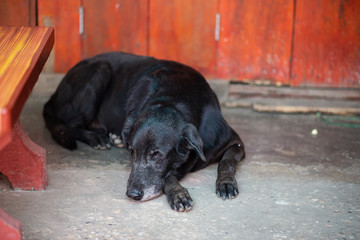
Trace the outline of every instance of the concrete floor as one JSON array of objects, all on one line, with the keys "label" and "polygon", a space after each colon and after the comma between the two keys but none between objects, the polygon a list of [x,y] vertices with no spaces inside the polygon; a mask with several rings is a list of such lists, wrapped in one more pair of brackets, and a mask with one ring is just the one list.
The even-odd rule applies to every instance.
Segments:
[{"label": "concrete floor", "polygon": [[[47,167],[50,181],[46,191],[13,191],[5,176],[0,176],[0,207],[23,223],[23,238],[28,240],[59,239],[252,239],[360,239],[360,129],[349,128],[330,125],[314,115],[292,115],[257,113],[249,109],[223,109],[223,113],[228,121],[241,136],[246,146],[247,157],[238,168],[236,175],[240,189],[240,194],[236,199],[223,201],[215,196],[216,165],[211,166],[201,171],[188,175],[182,182],[183,186],[187,187],[194,201],[194,206],[191,212],[179,213],[171,210],[164,195],[142,204],[130,201],[125,194],[130,162],[129,154],[125,150],[114,148],[108,151],[94,150],[83,144],[79,144],[79,149],[73,152],[66,150],[55,144],[44,126],[41,114],[43,105],[55,86],[49,87],[45,84],[47,91],[35,90],[25,106],[21,116],[21,123],[32,140],[47,149]],[[315,136],[310,133],[314,128],[319,132]],[[45,87],[39,83],[36,88]]]}]

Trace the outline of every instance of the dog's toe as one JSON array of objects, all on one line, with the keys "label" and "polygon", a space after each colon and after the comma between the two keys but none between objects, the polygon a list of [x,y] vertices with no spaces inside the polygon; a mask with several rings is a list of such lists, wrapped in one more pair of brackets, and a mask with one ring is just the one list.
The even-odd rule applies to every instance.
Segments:
[{"label": "dog's toe", "polygon": [[229,178],[219,179],[217,180],[216,185],[216,193],[218,197],[223,199],[224,200],[228,198],[228,199],[232,199],[236,197],[237,196],[239,192],[238,190],[238,186],[236,181],[235,178],[231,177],[227,177]]},{"label": "dog's toe", "polygon": [[176,211],[182,212],[191,210],[193,201],[190,195],[186,189],[184,188],[179,189],[173,190],[173,191],[168,198],[169,203],[171,208]]},{"label": "dog's toe", "polygon": [[112,144],[120,148],[123,148],[124,146],[123,142],[122,141],[120,136],[112,133],[109,133],[109,136],[111,144]]},{"label": "dog's toe", "polygon": [[120,148],[123,148],[124,146],[123,142],[119,139],[115,139],[114,141],[114,145]]},{"label": "dog's toe", "polygon": [[192,206],[192,200],[191,198],[189,199],[179,199],[175,200],[173,204],[171,206],[172,209],[176,211],[182,212],[191,210]]},{"label": "dog's toe", "polygon": [[184,196],[183,198],[179,198],[179,199],[175,201],[174,206],[174,210],[176,210],[180,212],[188,211],[191,210],[192,206],[192,202],[193,202],[190,196]]}]

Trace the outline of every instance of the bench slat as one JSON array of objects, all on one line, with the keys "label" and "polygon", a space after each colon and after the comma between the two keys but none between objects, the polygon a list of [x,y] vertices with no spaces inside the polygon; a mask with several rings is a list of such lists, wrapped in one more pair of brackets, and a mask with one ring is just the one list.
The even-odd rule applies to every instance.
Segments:
[{"label": "bench slat", "polygon": [[37,80],[40,73],[49,55],[54,43],[54,30],[50,27],[31,27],[9,26],[0,26],[0,149],[10,141],[10,134],[11,130],[18,118],[25,102]]}]

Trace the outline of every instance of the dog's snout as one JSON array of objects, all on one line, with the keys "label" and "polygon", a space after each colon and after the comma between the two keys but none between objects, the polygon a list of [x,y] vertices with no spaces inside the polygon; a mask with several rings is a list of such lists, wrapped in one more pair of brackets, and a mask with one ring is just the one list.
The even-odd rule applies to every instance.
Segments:
[{"label": "dog's snout", "polygon": [[135,190],[129,190],[131,191],[127,191],[126,195],[130,198],[137,201],[141,200],[144,195],[144,192],[143,191]]}]

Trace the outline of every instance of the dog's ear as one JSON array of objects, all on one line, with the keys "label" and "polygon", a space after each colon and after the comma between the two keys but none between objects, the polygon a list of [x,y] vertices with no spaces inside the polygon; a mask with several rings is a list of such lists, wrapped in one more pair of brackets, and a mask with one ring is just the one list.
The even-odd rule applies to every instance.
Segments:
[{"label": "dog's ear", "polygon": [[121,139],[123,143],[125,148],[128,149],[129,145],[129,137],[130,133],[129,129],[124,129],[121,134]]},{"label": "dog's ear", "polygon": [[134,119],[133,118],[129,116],[126,120],[124,124],[123,129],[121,135],[123,143],[126,149],[128,149],[129,145],[131,130],[132,125],[134,121]]},{"label": "dog's ear", "polygon": [[191,124],[187,124],[182,130],[181,141],[180,145],[184,148],[190,150],[194,150],[200,158],[204,161],[206,161],[206,159],[203,152],[203,142],[198,131],[195,126]]}]

